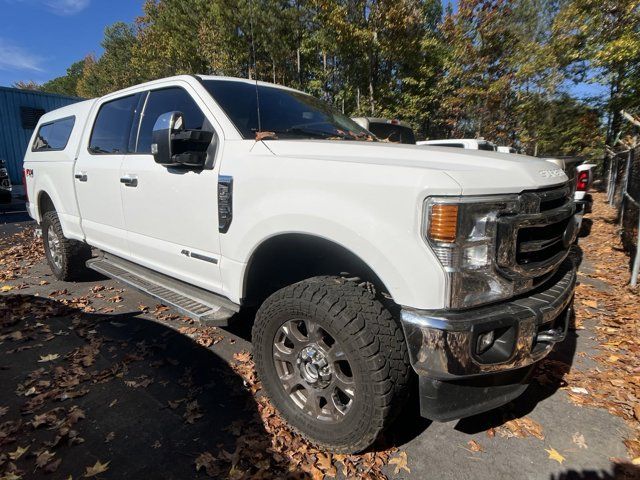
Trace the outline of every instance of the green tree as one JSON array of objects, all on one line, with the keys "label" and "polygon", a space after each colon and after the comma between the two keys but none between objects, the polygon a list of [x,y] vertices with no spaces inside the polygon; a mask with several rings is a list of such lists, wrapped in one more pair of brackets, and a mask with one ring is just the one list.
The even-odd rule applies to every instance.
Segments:
[{"label": "green tree", "polygon": [[640,108],[640,21],[640,0],[564,0],[553,26],[554,42],[563,66],[573,78],[579,81],[585,80],[599,83],[606,86],[610,96],[603,102],[607,113],[607,144],[612,145],[625,127],[619,114],[622,108],[631,110]]},{"label": "green tree", "polygon": [[53,79],[42,84],[40,88],[42,91],[64,95],[73,96],[78,96],[78,83],[83,74],[85,63],[84,59],[72,64],[67,70],[65,75]]},{"label": "green tree", "polygon": [[83,62],[82,73],[77,83],[77,92],[80,96],[87,97],[100,96],[110,92],[130,86],[140,81],[140,77],[133,67],[132,56],[137,40],[133,26],[122,22],[118,22],[106,28],[104,38],[101,44],[105,52],[97,60],[92,56],[87,56]]}]

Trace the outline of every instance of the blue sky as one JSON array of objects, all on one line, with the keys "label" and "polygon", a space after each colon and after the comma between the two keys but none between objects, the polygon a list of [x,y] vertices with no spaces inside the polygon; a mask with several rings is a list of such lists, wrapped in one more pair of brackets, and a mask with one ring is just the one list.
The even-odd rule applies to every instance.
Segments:
[{"label": "blue sky", "polygon": [[20,80],[33,80],[40,83],[64,74],[70,64],[85,57],[89,52],[99,55],[101,51],[100,44],[105,27],[117,21],[133,22],[142,12],[143,0],[0,0],[0,86],[9,86]]},{"label": "blue sky", "polygon": [[[0,86],[10,86],[15,82],[21,80],[31,80],[41,83],[64,74],[69,65],[91,53],[99,56],[101,52],[100,44],[105,27],[117,21],[133,22],[142,12],[143,0],[0,0]],[[598,85],[590,84],[566,85],[573,95],[581,97],[591,97],[606,94],[606,90]],[[452,3],[456,7],[456,0],[444,0],[443,4]]]}]

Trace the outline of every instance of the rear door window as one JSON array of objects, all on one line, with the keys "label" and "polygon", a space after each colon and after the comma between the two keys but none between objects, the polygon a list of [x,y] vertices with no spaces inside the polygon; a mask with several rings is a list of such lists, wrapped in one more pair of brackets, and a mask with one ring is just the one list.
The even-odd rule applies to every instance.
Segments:
[{"label": "rear door window", "polygon": [[133,119],[134,111],[138,101],[138,95],[132,95],[105,103],[101,106],[95,121],[91,135],[89,146],[89,151],[93,154],[123,154],[127,152]]},{"label": "rear door window", "polygon": [[152,90],[149,94],[143,113],[139,131],[136,152],[139,153],[151,153],[152,134],[153,128],[159,116],[167,112],[178,111],[183,113],[184,127],[188,129],[200,130],[204,128],[205,124],[205,116],[188,92],[182,88],[178,87],[156,90]]},{"label": "rear door window", "polygon": [[64,150],[67,144],[75,122],[75,117],[72,116],[44,124],[39,128],[31,151],[49,151]]}]

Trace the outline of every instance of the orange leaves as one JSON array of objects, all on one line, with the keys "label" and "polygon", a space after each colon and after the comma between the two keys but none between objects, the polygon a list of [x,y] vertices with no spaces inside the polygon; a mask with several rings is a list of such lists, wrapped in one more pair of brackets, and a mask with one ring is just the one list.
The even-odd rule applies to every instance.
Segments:
[{"label": "orange leaves", "polygon": [[506,422],[502,425],[495,428],[495,432],[504,437],[512,437],[523,438],[531,436],[538,438],[540,440],[544,440],[543,429],[541,425],[528,417],[524,417],[511,420]]},{"label": "orange leaves", "polygon": [[[640,437],[640,408],[638,400],[640,396],[640,332],[640,291],[628,289],[628,259],[621,248],[615,221],[616,211],[607,205],[605,194],[594,193],[593,227],[589,236],[579,241],[584,254],[586,266],[581,273],[581,283],[577,288],[575,306],[577,322],[589,321],[596,322],[594,326],[599,354],[591,359],[598,361],[598,367],[587,370],[575,368],[565,375],[570,400],[575,404],[605,408],[611,413],[627,420],[634,429],[636,438]],[[625,440],[631,459],[640,456],[640,441]]]},{"label": "orange leaves", "polygon": [[403,470],[410,474],[410,470],[407,465],[407,456],[406,452],[400,452],[397,456],[390,459],[388,464],[395,465],[394,474],[397,475]]}]

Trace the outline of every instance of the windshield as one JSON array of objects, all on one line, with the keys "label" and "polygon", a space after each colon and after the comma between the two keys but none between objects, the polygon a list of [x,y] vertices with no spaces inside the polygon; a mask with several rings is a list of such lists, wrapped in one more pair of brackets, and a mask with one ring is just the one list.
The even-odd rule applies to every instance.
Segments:
[{"label": "windshield", "polygon": [[[262,135],[261,138],[303,138],[359,140],[374,140],[370,133],[349,118],[335,110],[329,104],[304,93],[270,86],[258,85],[258,92],[260,103],[260,130],[265,133],[272,132],[276,135]],[[255,83],[227,80],[203,80],[204,86],[224,111],[245,139],[255,139],[258,131],[258,114]]]}]

